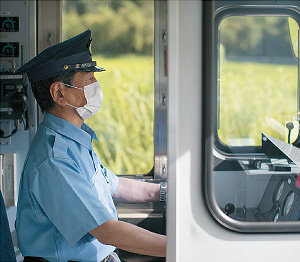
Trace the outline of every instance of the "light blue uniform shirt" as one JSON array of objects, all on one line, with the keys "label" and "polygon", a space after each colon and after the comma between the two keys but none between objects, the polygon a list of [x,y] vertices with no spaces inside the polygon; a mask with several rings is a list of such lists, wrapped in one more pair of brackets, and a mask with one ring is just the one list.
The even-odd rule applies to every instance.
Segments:
[{"label": "light blue uniform shirt", "polygon": [[28,153],[22,172],[19,190],[16,225],[19,246],[23,256],[29,256],[42,257],[50,261],[66,261],[70,260],[81,261],[100,261],[116,249],[115,247],[101,244],[98,240],[92,237],[88,232],[110,219],[117,219],[116,209],[112,197],[118,185],[119,179],[109,170],[102,166],[101,162],[95,153],[92,146],[92,139],[97,139],[94,131],[84,123],[81,129],[69,122],[46,112],[43,122],[39,127]]}]

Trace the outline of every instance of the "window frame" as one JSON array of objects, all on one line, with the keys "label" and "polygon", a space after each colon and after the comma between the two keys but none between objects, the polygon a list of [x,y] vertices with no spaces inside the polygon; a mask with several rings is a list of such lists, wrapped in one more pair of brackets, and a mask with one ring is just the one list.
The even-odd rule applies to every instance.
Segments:
[{"label": "window frame", "polygon": [[[232,14],[243,15],[283,15],[293,17],[300,25],[300,14],[299,7],[291,6],[277,6],[272,5],[268,6],[253,5],[241,6],[226,6],[215,9],[214,2],[204,3],[203,20],[203,84],[204,88],[203,93],[203,141],[204,145],[203,152],[203,173],[204,197],[206,201],[207,207],[214,219],[222,226],[235,232],[243,233],[300,232],[300,223],[295,221],[281,222],[246,222],[233,219],[226,215],[217,204],[214,188],[214,158],[218,155],[225,159],[235,159],[247,156],[265,157],[261,151],[261,147],[246,147],[246,149],[235,152],[231,147],[226,148],[220,144],[217,138],[217,130],[216,126],[217,120],[217,74],[218,58],[217,53],[218,44],[216,40],[218,39],[218,26],[221,20]],[[299,91],[298,93],[298,102],[299,100]]]},{"label": "window frame", "polygon": [[153,180],[166,181],[167,179],[168,168],[167,141],[167,131],[168,87],[168,55],[167,57],[168,47],[167,14],[168,5],[167,0],[163,0],[159,1],[154,1],[154,73],[154,84],[155,90],[154,103],[154,173]]}]

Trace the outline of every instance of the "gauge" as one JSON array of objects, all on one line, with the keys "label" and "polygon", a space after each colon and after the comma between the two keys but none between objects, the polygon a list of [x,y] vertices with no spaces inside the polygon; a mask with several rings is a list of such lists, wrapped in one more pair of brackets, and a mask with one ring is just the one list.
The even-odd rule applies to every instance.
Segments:
[{"label": "gauge", "polygon": [[280,213],[278,208],[273,214],[272,222],[273,220],[273,222],[277,222],[279,218]]},{"label": "gauge", "polygon": [[19,17],[0,17],[0,32],[19,32]]},{"label": "gauge", "polygon": [[272,201],[274,202],[278,202],[280,198],[282,195],[284,187],[284,181],[282,178],[278,183],[275,189],[273,194],[273,198]]},{"label": "gauge", "polygon": [[0,57],[19,57],[19,43],[17,42],[0,42]]},{"label": "gauge", "polygon": [[279,183],[280,185],[277,191],[275,198],[276,201],[280,201],[279,200],[282,195],[283,190],[284,186],[284,182],[281,180]]},{"label": "gauge", "polygon": [[290,191],[286,197],[284,201],[282,211],[282,215],[285,216],[289,213],[292,207],[294,201],[295,195],[293,191]]}]

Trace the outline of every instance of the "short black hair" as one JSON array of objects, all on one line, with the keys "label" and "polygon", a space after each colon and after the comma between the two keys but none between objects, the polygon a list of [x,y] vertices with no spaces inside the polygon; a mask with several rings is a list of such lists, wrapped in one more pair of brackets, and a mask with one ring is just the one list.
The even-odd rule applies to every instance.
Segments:
[{"label": "short black hair", "polygon": [[53,83],[58,82],[62,82],[66,84],[71,85],[73,84],[74,78],[76,72],[75,71],[71,71],[71,72],[64,73],[60,75],[53,77],[41,80],[40,81],[31,83],[31,88],[35,98],[40,107],[42,112],[48,112],[53,108],[55,104],[50,93],[50,87]]}]

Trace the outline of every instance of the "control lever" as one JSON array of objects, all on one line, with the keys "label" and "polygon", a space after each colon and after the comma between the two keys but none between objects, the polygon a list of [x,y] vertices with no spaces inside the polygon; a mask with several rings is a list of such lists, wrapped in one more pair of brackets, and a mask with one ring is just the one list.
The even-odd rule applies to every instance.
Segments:
[{"label": "control lever", "polygon": [[293,122],[288,122],[286,125],[287,129],[289,130],[288,135],[288,143],[290,144],[291,131],[294,127],[294,126]]}]

